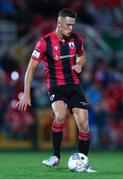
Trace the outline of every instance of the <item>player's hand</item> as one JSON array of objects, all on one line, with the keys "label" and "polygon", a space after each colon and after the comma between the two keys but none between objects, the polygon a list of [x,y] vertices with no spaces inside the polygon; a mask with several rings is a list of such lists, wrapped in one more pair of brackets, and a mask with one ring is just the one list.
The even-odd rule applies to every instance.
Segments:
[{"label": "player's hand", "polygon": [[74,70],[78,73],[80,73],[82,70],[82,68],[80,64],[78,63],[72,66],[72,70]]},{"label": "player's hand", "polygon": [[17,105],[16,103],[16,107],[17,107],[19,111],[24,111],[25,112],[27,108],[27,106],[31,106],[31,104],[30,97],[29,97],[25,95],[18,101]]}]

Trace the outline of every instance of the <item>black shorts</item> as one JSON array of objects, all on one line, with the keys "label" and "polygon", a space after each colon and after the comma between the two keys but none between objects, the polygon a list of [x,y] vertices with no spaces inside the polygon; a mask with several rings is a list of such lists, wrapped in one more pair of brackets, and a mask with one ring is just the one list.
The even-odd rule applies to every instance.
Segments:
[{"label": "black shorts", "polygon": [[68,107],[71,112],[72,108],[75,108],[88,109],[88,103],[82,90],[80,86],[81,85],[60,85],[49,89],[49,91],[50,103],[51,104],[56,101],[59,100],[63,100],[65,104],[67,104]]}]

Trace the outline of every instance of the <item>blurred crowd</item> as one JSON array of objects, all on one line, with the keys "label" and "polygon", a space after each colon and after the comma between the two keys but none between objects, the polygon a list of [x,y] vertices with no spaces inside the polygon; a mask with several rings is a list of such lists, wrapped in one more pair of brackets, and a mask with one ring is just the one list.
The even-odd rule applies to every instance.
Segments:
[{"label": "blurred crowd", "polygon": [[31,29],[44,21],[46,21],[49,19],[56,19],[57,14],[60,9],[64,7],[73,9],[74,10],[78,13],[78,22],[93,25],[109,27],[110,26],[123,26],[123,1],[121,0],[75,0],[77,1],[71,0],[0,0],[0,20],[8,20],[17,24],[17,27],[18,37],[20,37],[29,32],[30,30]]},{"label": "blurred crowd", "polygon": [[[64,7],[73,9],[78,13],[77,22],[78,23],[86,24],[98,29],[108,30],[113,27],[119,28],[123,28],[123,0],[54,0],[0,0],[0,40],[1,44],[8,40],[8,49],[4,48],[3,53],[0,53],[0,133],[3,133],[5,136],[17,139],[24,139],[29,138],[35,121],[35,113],[37,109],[42,109],[49,106],[49,101],[47,95],[47,89],[45,84],[44,65],[41,63],[38,70],[35,75],[32,85],[31,91],[32,97],[32,107],[25,112],[21,112],[17,111],[16,106],[17,101],[23,94],[23,81],[26,68],[30,55],[30,53],[21,61],[16,58],[9,53],[9,48],[15,43],[22,38],[28,36],[28,34],[41,25],[45,23],[46,25],[50,21],[52,21],[53,27],[47,26],[43,26],[42,31],[34,32],[34,37],[30,40],[33,45],[37,37],[45,34],[51,31],[55,26],[58,11]],[[92,63],[85,66],[82,74],[81,75],[81,83],[84,88],[88,100],[90,105],[89,112],[89,119],[92,141],[91,148],[96,149],[106,148],[114,150],[123,148],[123,112],[122,114],[123,106],[123,64],[118,61],[114,51],[110,59],[102,57],[92,59]],[[8,24],[14,26],[15,28],[6,28]],[[13,36],[10,35],[10,29],[13,31]],[[8,39],[7,39],[6,32],[8,35]],[[31,53],[33,47],[30,51]],[[122,49],[123,51],[123,44]]]}]

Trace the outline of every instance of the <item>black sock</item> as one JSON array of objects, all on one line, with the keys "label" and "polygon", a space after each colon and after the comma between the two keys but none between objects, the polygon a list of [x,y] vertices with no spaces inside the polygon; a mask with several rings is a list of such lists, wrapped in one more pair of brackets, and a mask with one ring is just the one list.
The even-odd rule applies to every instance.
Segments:
[{"label": "black sock", "polygon": [[52,132],[53,146],[54,155],[58,157],[60,160],[60,154],[61,146],[63,135],[63,123],[61,123],[53,122],[52,128]]},{"label": "black sock", "polygon": [[87,157],[89,149],[89,143],[90,145],[89,140],[85,141],[81,140],[78,140],[78,144],[79,152],[85,154]]},{"label": "black sock", "polygon": [[63,132],[52,132],[53,142],[53,147],[54,155],[58,157],[60,160],[60,155],[61,145],[63,134]]},{"label": "black sock", "polygon": [[78,143],[79,152],[84,154],[87,155],[88,155],[89,147],[90,143],[89,138],[89,132],[79,132]]}]

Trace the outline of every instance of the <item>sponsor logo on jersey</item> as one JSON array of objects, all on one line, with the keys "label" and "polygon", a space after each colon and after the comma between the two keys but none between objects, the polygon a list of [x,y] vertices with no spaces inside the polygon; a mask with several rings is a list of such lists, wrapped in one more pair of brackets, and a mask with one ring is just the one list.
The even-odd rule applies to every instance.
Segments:
[{"label": "sponsor logo on jersey", "polygon": [[33,57],[38,58],[39,58],[40,54],[41,53],[36,50],[34,50],[32,54]]},{"label": "sponsor logo on jersey", "polygon": [[56,55],[54,58],[56,61],[60,59],[65,59],[75,57],[75,54],[71,55],[67,55],[61,56]]}]

